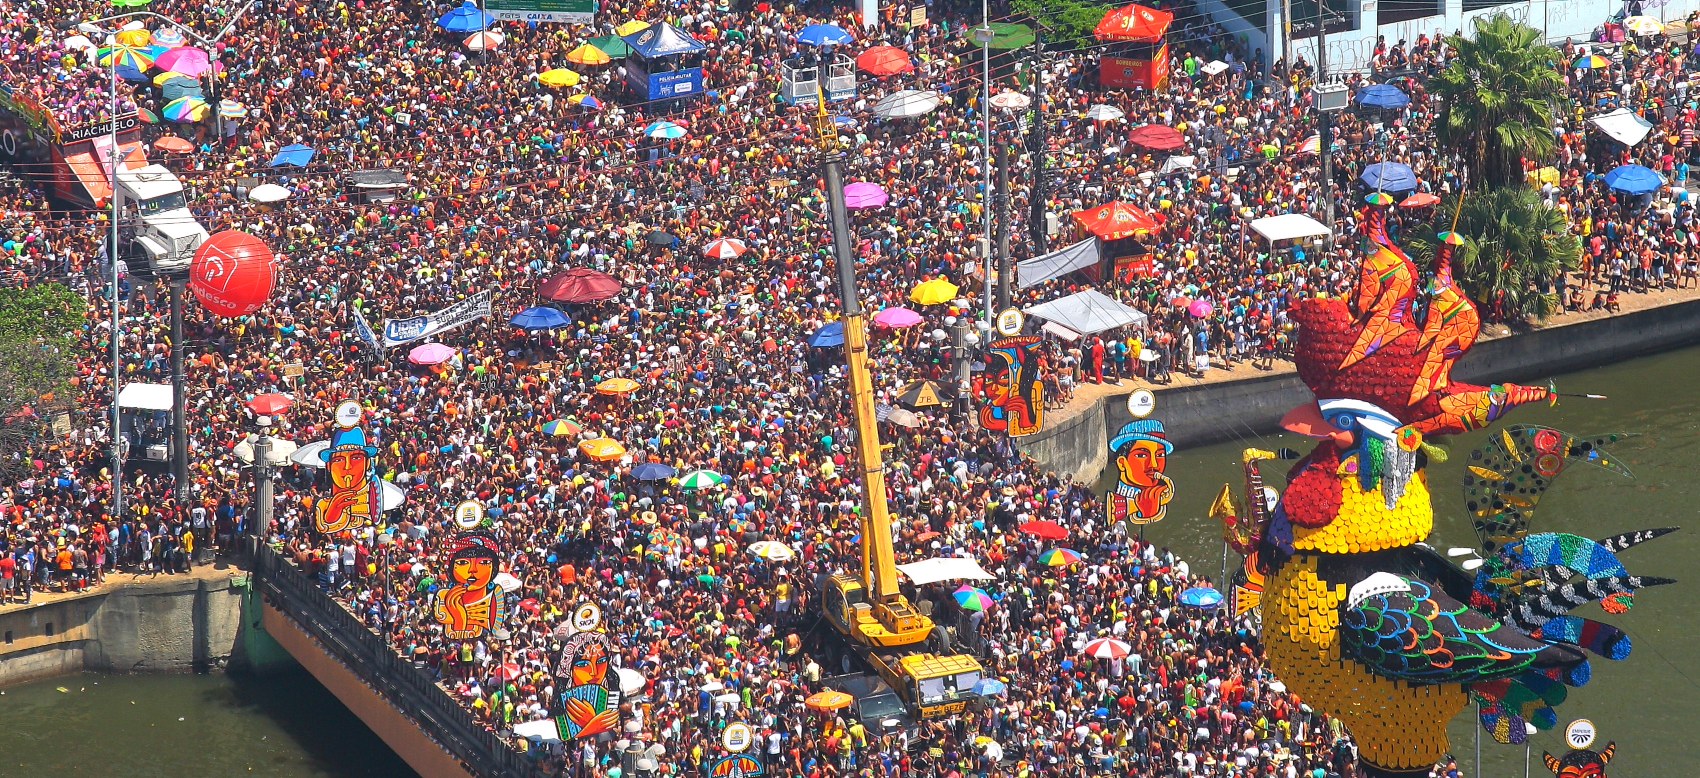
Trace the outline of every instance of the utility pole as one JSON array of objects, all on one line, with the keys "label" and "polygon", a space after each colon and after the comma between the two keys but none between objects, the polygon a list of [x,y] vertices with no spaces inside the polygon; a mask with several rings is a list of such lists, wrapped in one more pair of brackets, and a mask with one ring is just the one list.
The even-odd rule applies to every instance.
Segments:
[{"label": "utility pole", "polygon": [[1010,307],[1013,294],[1013,277],[1010,247],[1009,185],[1007,144],[999,143],[996,147],[996,188],[993,202],[997,212],[996,228],[995,233],[998,281],[997,309],[1001,311]]},{"label": "utility pole", "polygon": [[171,455],[175,486],[176,502],[180,510],[189,511],[188,449],[187,435],[188,413],[185,389],[183,315],[183,296],[188,279],[182,275],[168,279],[170,310],[170,335],[171,339],[170,364],[173,402]]},{"label": "utility pole", "polygon": [[1035,38],[1030,70],[1031,109],[1032,125],[1028,136],[1030,161],[1033,175],[1029,198],[1029,226],[1036,257],[1048,252],[1046,159],[1048,147],[1043,109],[1043,83],[1044,63],[1042,33],[1044,28],[1035,19],[1034,28]]},{"label": "utility pole", "polygon": [[257,549],[265,544],[270,535],[275,501],[271,461],[271,440],[269,435],[270,417],[260,417],[259,423],[260,429],[258,437],[254,445],[254,459],[253,468],[256,491],[254,510],[254,526],[250,529],[255,539],[253,548]]}]

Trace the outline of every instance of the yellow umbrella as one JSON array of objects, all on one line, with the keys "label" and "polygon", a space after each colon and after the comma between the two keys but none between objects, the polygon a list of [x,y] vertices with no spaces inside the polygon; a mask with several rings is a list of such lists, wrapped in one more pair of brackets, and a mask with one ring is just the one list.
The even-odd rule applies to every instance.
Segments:
[{"label": "yellow umbrella", "polygon": [[152,32],[145,29],[134,29],[132,30],[121,30],[116,34],[115,39],[117,43],[124,46],[145,47],[152,43]]},{"label": "yellow umbrella", "polygon": [[581,77],[578,73],[562,68],[558,68],[546,71],[538,75],[539,82],[547,86],[559,88],[574,86],[581,82]]},{"label": "yellow umbrella", "polygon": [[621,25],[616,28],[616,34],[622,37],[631,35],[650,27],[651,23],[640,20],[632,20]]},{"label": "yellow umbrella", "polygon": [[829,689],[809,696],[805,701],[806,708],[823,712],[828,712],[848,707],[854,701],[854,697],[844,692]]},{"label": "yellow umbrella", "polygon": [[626,450],[619,442],[609,438],[599,438],[583,442],[580,446],[581,452],[594,461],[604,462],[617,460],[626,454]]},{"label": "yellow umbrella", "polygon": [[932,305],[941,304],[954,299],[959,294],[959,287],[945,278],[939,277],[919,284],[911,292],[910,299],[921,305]]},{"label": "yellow umbrella", "polygon": [[572,63],[587,66],[598,66],[611,63],[611,59],[607,53],[596,47],[587,43],[581,45],[566,55],[566,60]]},{"label": "yellow umbrella", "polygon": [[624,395],[636,391],[641,385],[632,379],[620,377],[607,379],[596,386],[597,393],[611,395]]}]

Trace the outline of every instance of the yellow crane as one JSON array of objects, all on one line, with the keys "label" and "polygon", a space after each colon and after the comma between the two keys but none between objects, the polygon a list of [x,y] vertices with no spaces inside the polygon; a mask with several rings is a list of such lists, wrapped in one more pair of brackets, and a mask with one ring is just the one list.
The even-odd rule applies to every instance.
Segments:
[{"label": "yellow crane", "polygon": [[961,713],[975,696],[971,690],[981,677],[981,666],[972,656],[931,653],[924,646],[943,650],[945,641],[933,639],[936,625],[899,591],[882,454],[875,416],[873,386],[868,364],[865,314],[859,302],[848,213],[843,192],[843,153],[823,94],[815,118],[820,162],[828,199],[835,260],[844,317],[845,350],[856,429],[856,446],[862,475],[861,554],[859,571],[832,576],[825,584],[821,604],[824,617],[875,670],[919,718],[934,718]]}]

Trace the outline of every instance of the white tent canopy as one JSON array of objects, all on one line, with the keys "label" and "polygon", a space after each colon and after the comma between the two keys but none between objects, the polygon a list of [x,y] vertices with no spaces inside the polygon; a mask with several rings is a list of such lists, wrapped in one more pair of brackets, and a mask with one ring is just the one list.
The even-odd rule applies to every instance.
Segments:
[{"label": "white tent canopy", "polygon": [[915,584],[920,585],[951,580],[991,580],[996,577],[985,571],[975,559],[958,557],[938,557],[921,561],[897,566],[898,570]]},{"label": "white tent canopy", "polygon": [[130,409],[160,411],[170,411],[173,407],[173,394],[171,384],[130,383],[123,387],[119,394],[119,404],[121,408]]},{"label": "white tent canopy", "polygon": [[1651,131],[1653,127],[1652,123],[1627,108],[1619,108],[1611,112],[1594,117],[1589,121],[1610,137],[1628,146],[1632,147],[1643,141]]},{"label": "white tent canopy", "polygon": [[1021,289],[1039,285],[1072,272],[1096,265],[1101,259],[1096,237],[1088,239],[1051,253],[1017,263],[1017,284]]},{"label": "white tent canopy", "polygon": [[1145,314],[1097,291],[1089,289],[1072,295],[1025,309],[1028,314],[1053,322],[1085,335],[1090,335],[1125,326],[1143,324],[1147,318]]},{"label": "white tent canopy", "polygon": [[1310,216],[1304,214],[1291,213],[1261,218],[1251,222],[1251,228],[1270,242],[1311,237],[1325,237],[1331,235],[1329,228]]}]

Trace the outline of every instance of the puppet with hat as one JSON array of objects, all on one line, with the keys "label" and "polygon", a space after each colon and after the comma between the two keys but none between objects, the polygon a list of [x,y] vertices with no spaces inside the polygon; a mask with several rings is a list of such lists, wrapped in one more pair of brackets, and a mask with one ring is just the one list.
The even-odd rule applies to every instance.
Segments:
[{"label": "puppet with hat", "polygon": [[377,447],[369,445],[363,428],[355,426],[337,428],[330,441],[330,445],[318,455],[326,465],[331,481],[331,497],[318,503],[316,515],[316,528],[320,533],[331,534],[370,525],[379,506],[376,473],[372,466],[372,459],[377,453]]},{"label": "puppet with hat", "polygon": [[1162,422],[1154,419],[1137,419],[1125,425],[1111,440],[1110,447],[1115,458],[1118,480],[1114,490],[1107,494],[1105,501],[1108,518],[1111,523],[1123,521],[1138,525],[1161,521],[1173,496],[1173,482],[1164,474],[1167,455],[1173,451]]},{"label": "puppet with hat", "polygon": [[496,539],[484,532],[465,532],[457,537],[450,553],[449,586],[439,589],[434,610],[434,619],[445,625],[445,636],[450,639],[467,640],[479,639],[486,631],[500,626],[505,619],[505,603],[503,595],[495,581],[500,565],[500,549]]}]

